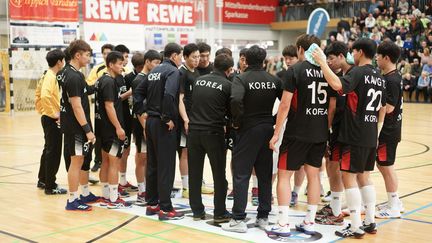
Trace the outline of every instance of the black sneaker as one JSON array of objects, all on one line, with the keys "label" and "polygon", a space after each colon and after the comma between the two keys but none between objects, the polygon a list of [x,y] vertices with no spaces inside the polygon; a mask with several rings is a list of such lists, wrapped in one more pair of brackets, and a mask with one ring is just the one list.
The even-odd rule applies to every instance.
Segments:
[{"label": "black sneaker", "polygon": [[38,181],[37,184],[37,188],[41,189],[45,189],[46,186],[45,183],[44,183],[40,181]]},{"label": "black sneaker", "polygon": [[344,229],[339,230],[335,231],[335,234],[340,237],[345,238],[349,238],[353,237],[357,239],[362,239],[365,234],[365,233],[362,229],[358,229],[355,231],[354,232],[351,228],[351,224],[347,224],[349,225]]},{"label": "black sneaker", "polygon": [[214,216],[214,222],[217,223],[225,223],[229,222],[232,218],[232,214],[227,211],[222,215],[218,216]]},{"label": "black sneaker", "polygon": [[45,189],[45,194],[48,195],[53,195],[66,194],[67,192],[67,190],[59,187],[58,187],[54,189]]},{"label": "black sneaker", "polygon": [[370,234],[376,234],[377,232],[377,228],[376,223],[371,223],[368,225],[366,225],[363,221],[363,226],[360,226],[360,229]]},{"label": "black sneaker", "polygon": [[93,185],[94,185],[100,182],[99,181],[99,180],[90,175],[88,181]]},{"label": "black sneaker", "polygon": [[198,214],[193,214],[193,219],[194,221],[205,220],[206,218],[206,214],[207,213],[203,212]]},{"label": "black sneaker", "polygon": [[94,165],[91,169],[92,172],[96,172],[100,169],[101,163],[100,161],[94,161]]}]

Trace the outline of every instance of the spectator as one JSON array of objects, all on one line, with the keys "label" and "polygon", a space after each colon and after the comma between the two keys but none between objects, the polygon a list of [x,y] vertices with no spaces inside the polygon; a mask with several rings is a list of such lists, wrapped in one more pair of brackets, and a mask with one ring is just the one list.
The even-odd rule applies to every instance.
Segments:
[{"label": "spectator", "polygon": [[365,21],[369,14],[368,13],[365,8],[361,8],[359,20],[358,26],[359,25],[361,30],[362,29],[365,27]]},{"label": "spectator", "polygon": [[6,84],[4,75],[2,70],[0,70],[0,108],[4,108],[6,103],[5,104],[6,94]]},{"label": "spectator", "polygon": [[416,58],[414,59],[413,60],[413,64],[411,64],[411,75],[415,77],[417,79],[418,79],[422,70],[422,67],[420,65],[419,60],[420,59]]},{"label": "spectator", "polygon": [[[409,51],[409,52],[413,51],[418,58],[416,51],[414,50],[414,46],[412,41],[412,37],[411,36],[407,36],[405,42],[404,40],[404,45],[403,47],[405,51]],[[411,62],[414,60],[410,59],[410,63]]]},{"label": "spectator", "polygon": [[348,43],[348,32],[346,32],[344,28],[340,28],[337,34],[336,39],[338,41],[340,41],[346,44]]},{"label": "spectator", "polygon": [[431,60],[430,52],[429,48],[426,48],[422,51],[424,52],[419,54],[421,58],[421,64],[423,65],[427,64],[429,60]]},{"label": "spectator", "polygon": [[427,18],[425,13],[422,13],[420,19],[421,23],[423,24],[423,28],[426,29],[428,28],[428,25],[431,21],[428,17]]},{"label": "spectator", "polygon": [[413,16],[418,18],[419,17],[420,17],[422,13],[421,12],[418,8],[417,5],[413,4],[411,7],[412,13]]},{"label": "spectator", "polygon": [[431,15],[432,17],[432,2],[430,2],[427,6],[426,4],[425,11],[425,15],[430,17]]},{"label": "spectator", "polygon": [[422,72],[426,72],[431,75],[432,75],[432,59],[429,59],[427,63],[423,65]]},{"label": "spectator", "polygon": [[371,0],[371,2],[368,9],[368,13],[372,14],[378,6],[378,3],[376,3],[376,0]]},{"label": "spectator", "polygon": [[427,38],[426,42],[428,47],[431,48],[432,46],[432,36],[430,33],[427,37]]},{"label": "spectator", "polygon": [[408,92],[409,101],[412,101],[412,94],[416,88],[416,86],[417,80],[409,73],[408,73],[403,76],[403,88],[404,92]]},{"label": "spectator", "polygon": [[374,28],[376,24],[376,20],[371,12],[368,17],[365,20],[365,27],[368,28],[368,32],[369,31],[373,30],[371,29]]},{"label": "spectator", "polygon": [[386,15],[387,13],[387,8],[384,3],[383,1],[379,1],[378,4],[377,8],[379,9],[381,15]]},{"label": "spectator", "polygon": [[395,43],[401,48],[405,47],[404,46],[404,41],[402,40],[400,35],[398,35],[397,34]]},{"label": "spectator", "polygon": [[398,71],[400,72],[401,76],[405,76],[406,74],[410,74],[411,72],[411,65],[404,59],[403,58],[397,66]]},{"label": "spectator", "polygon": [[387,14],[388,18],[391,20],[391,24],[393,25],[397,19],[398,18],[397,15],[398,15],[394,8],[395,7],[389,7],[389,10]]},{"label": "spectator", "polygon": [[420,92],[423,93],[424,98],[424,102],[426,103],[428,99],[428,89],[430,85],[430,80],[429,73],[425,71],[422,71],[421,75],[418,80],[416,90],[416,102],[419,102],[419,98]]},{"label": "spectator", "polygon": [[377,8],[376,7],[373,13],[373,15],[376,19],[378,16],[381,16],[381,13],[379,9]]},{"label": "spectator", "polygon": [[398,7],[399,12],[402,14],[407,14],[409,9],[409,2],[408,4],[407,0],[399,0]]}]

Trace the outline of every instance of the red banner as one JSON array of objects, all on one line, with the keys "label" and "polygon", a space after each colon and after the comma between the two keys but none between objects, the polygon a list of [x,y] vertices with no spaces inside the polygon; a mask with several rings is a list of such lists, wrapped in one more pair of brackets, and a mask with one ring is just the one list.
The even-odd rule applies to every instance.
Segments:
[{"label": "red banner", "polygon": [[83,3],[84,21],[93,22],[129,23],[130,24],[162,25],[175,26],[195,26],[195,13],[193,3],[180,3],[165,1],[124,0],[113,0],[109,1],[105,0],[84,0]]},{"label": "red banner", "polygon": [[216,22],[220,21],[218,17],[219,8],[218,4],[223,4],[222,13],[222,19],[223,23],[248,24],[269,24],[274,21],[276,9],[278,2],[277,0],[215,0],[215,10]]},{"label": "red banner", "polygon": [[46,21],[53,22],[57,21],[72,22],[78,22],[78,0],[9,0],[9,8],[10,18],[13,20],[29,20]]}]

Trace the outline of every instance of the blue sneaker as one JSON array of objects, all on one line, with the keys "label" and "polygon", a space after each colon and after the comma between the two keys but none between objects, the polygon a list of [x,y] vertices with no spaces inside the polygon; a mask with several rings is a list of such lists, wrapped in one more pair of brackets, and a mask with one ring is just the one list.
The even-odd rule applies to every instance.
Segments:
[{"label": "blue sneaker", "polygon": [[291,195],[290,207],[294,207],[297,206],[298,202],[298,194],[296,192],[292,192]]},{"label": "blue sneaker", "polygon": [[92,207],[81,202],[81,201],[77,199],[72,202],[69,202],[69,200],[67,200],[67,204],[65,208],[66,210],[71,211],[91,211],[92,209]]},{"label": "blue sneaker", "polygon": [[90,192],[91,193],[87,196],[80,195],[80,199],[82,203],[86,204],[89,203],[87,204],[96,203],[99,199],[101,197],[96,196],[92,193]]}]

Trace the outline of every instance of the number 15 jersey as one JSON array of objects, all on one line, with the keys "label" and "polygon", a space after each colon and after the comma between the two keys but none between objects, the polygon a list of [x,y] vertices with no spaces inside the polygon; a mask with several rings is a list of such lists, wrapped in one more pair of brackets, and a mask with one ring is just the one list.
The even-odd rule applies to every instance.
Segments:
[{"label": "number 15 jersey", "polygon": [[311,64],[307,61],[303,61],[295,64],[288,69],[283,78],[283,89],[293,94],[290,110],[284,134],[284,138],[293,139],[309,143],[319,143],[327,141],[328,137],[328,110],[330,97],[334,97],[338,95],[327,83],[320,68]]},{"label": "number 15 jersey", "polygon": [[341,94],[346,94],[347,98],[346,102],[344,115],[341,124],[338,140],[341,143],[370,148],[377,146],[377,129],[379,110],[386,105],[385,85],[385,81],[379,72],[371,65],[366,65],[362,66],[356,66],[351,69],[351,71],[344,76],[340,78],[342,85],[342,90],[338,91]]}]

